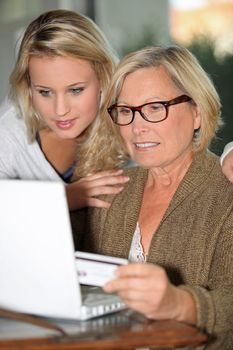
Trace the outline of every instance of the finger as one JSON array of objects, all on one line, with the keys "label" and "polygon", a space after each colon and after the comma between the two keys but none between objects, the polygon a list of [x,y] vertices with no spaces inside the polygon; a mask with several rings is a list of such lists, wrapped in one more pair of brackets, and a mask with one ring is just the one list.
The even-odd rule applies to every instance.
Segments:
[{"label": "finger", "polygon": [[102,195],[104,195],[109,194],[107,195],[113,194],[117,194],[121,192],[124,188],[125,187],[116,186],[112,186],[108,185],[110,186],[93,187],[95,188],[88,189],[86,193],[88,197],[92,197]]},{"label": "finger", "polygon": [[85,178],[82,179],[77,182],[78,187],[79,186],[82,186],[83,189],[90,189],[99,187],[104,186],[113,186],[122,185],[128,182],[129,181],[129,177],[121,175],[116,175],[118,176],[107,176],[96,178],[92,178],[92,180]]},{"label": "finger", "polygon": [[[133,289],[124,289],[124,290],[117,292],[113,292],[118,294],[118,295],[124,302],[127,306],[134,310],[142,313],[145,315],[151,315],[152,313],[152,306],[154,311],[158,304],[156,301],[156,296],[152,295],[151,290],[146,291],[140,290],[140,291]],[[152,302],[153,299],[153,304]]]},{"label": "finger", "polygon": [[224,167],[222,168],[223,172],[228,179],[229,181],[233,183],[233,167]]},{"label": "finger", "polygon": [[153,318],[152,313],[151,306],[147,303],[141,300],[142,301],[138,301],[122,298],[121,298],[126,305],[131,309],[135,311],[139,312],[143,314],[149,318]]},{"label": "finger", "polygon": [[228,176],[229,181],[232,183],[233,183],[233,172],[232,174]]},{"label": "finger", "polygon": [[111,206],[111,202],[101,200],[97,198],[93,197],[87,197],[83,198],[79,198],[79,199],[75,201],[75,206],[74,204],[71,208],[71,210],[75,210],[87,207],[105,208],[107,209],[108,208]]},{"label": "finger", "polygon": [[148,283],[147,279],[143,278],[131,277],[124,277],[122,278],[118,278],[113,280],[109,282],[103,287],[106,292],[115,293],[127,293],[123,295],[128,295],[128,296],[134,293],[143,293],[148,289],[148,285],[150,285],[150,283]]},{"label": "finger", "polygon": [[129,177],[122,175],[110,175],[108,176],[100,177],[96,179],[91,180],[93,181],[88,181],[89,185],[92,187],[107,185],[115,185],[127,183],[129,181]]},{"label": "finger", "polygon": [[164,270],[160,267],[156,265],[148,263],[129,263],[131,264],[120,266],[118,267],[115,273],[117,277],[131,277],[135,276],[136,277],[140,277],[144,278],[156,274],[164,274]]},{"label": "finger", "polygon": [[142,310],[145,310],[146,305],[145,301],[141,299],[142,300],[137,300],[126,297],[123,295],[122,295],[119,293],[118,295],[128,307],[135,310],[136,311],[142,312]]},{"label": "finger", "polygon": [[123,174],[123,170],[121,169],[114,169],[112,170],[107,170],[101,171],[91,175],[86,176],[85,179],[89,181],[90,181],[104,177],[115,176]]},{"label": "finger", "polygon": [[229,181],[233,183],[233,168],[230,172],[226,172],[225,174]]},{"label": "finger", "polygon": [[106,209],[110,207],[111,205],[111,203],[106,201],[101,200],[96,198],[88,198],[87,202],[85,206],[89,207],[106,208]]}]

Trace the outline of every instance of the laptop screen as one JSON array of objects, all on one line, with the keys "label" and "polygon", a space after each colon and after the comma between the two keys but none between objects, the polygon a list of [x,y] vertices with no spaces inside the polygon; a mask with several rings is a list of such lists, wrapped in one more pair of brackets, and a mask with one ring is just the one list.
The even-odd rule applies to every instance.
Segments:
[{"label": "laptop screen", "polygon": [[17,311],[62,318],[78,318],[81,311],[81,296],[78,282],[74,256],[74,248],[64,185],[60,182],[13,180],[0,180],[0,210],[1,214],[0,227],[0,307],[8,308]]}]

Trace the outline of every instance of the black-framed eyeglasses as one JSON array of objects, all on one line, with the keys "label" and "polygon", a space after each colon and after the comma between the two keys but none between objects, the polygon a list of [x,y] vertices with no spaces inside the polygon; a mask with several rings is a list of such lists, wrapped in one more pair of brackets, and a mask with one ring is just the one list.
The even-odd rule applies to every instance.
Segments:
[{"label": "black-framed eyeglasses", "polygon": [[136,111],[140,113],[141,117],[145,120],[152,123],[156,123],[160,122],[164,120],[168,117],[168,109],[170,106],[190,101],[193,99],[186,95],[181,95],[169,101],[159,101],[146,103],[142,105],[134,107],[124,105],[120,105],[114,104],[107,109],[110,116],[114,123],[118,125],[123,126],[128,125],[132,123],[134,119]]}]

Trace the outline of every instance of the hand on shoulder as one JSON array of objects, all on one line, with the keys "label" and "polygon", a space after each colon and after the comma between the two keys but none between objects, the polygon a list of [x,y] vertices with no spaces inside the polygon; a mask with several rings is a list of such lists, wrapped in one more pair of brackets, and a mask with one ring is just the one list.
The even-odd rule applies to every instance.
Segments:
[{"label": "hand on shoulder", "polygon": [[122,191],[129,178],[123,175],[123,170],[112,170],[102,171],[95,174],[84,177],[74,182],[67,185],[66,190],[69,208],[71,210],[80,209],[86,207],[93,207],[106,208],[110,207],[110,203],[102,200],[96,197],[105,194],[116,194]]}]

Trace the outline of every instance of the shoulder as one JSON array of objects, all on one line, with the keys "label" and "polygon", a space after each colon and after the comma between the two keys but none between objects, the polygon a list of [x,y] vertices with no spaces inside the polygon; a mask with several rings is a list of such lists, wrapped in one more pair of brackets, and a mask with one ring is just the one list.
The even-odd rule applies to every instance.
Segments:
[{"label": "shoulder", "polygon": [[206,201],[213,204],[216,207],[214,208],[226,206],[232,207],[233,201],[232,202],[233,194],[233,185],[228,180],[223,173],[221,168],[220,161],[218,156],[210,152],[202,153],[196,156],[185,181],[186,185],[192,182],[194,185],[193,187],[198,194],[204,198],[206,198]]},{"label": "shoulder", "polygon": [[143,180],[147,178],[148,170],[145,169],[138,166],[131,166],[133,167],[128,167],[124,169],[124,175],[128,176],[136,180]]},{"label": "shoulder", "polygon": [[18,140],[27,139],[27,133],[26,126],[23,119],[22,118],[18,113],[13,105],[10,101],[6,100],[0,106],[0,143],[2,139],[2,141],[5,144],[10,141],[14,141]]},{"label": "shoulder", "polygon": [[130,168],[126,168],[124,171],[124,175],[129,177],[129,180],[124,189],[121,193],[116,196],[119,200],[120,202],[124,198],[137,196],[137,194],[143,192],[144,188],[147,178],[148,174],[148,170],[137,166],[135,166]]},{"label": "shoulder", "polygon": [[203,161],[203,165],[204,169],[206,169],[209,175],[214,183],[219,183],[219,185],[227,186],[228,187],[233,189],[233,187],[224,174],[223,174],[220,161],[220,157],[215,154],[211,152],[207,152],[207,153]]},{"label": "shoulder", "polygon": [[188,171],[188,177],[189,177],[194,181],[208,179],[208,177],[216,177],[216,175],[222,173],[221,170],[220,162],[219,157],[215,154],[207,150],[208,151],[205,151],[199,152],[195,154],[194,158],[189,170]]},{"label": "shoulder", "polygon": [[193,162],[192,166],[190,167],[191,173],[192,173],[198,178],[202,178],[207,180],[208,182],[208,178],[215,182],[229,183],[229,182],[224,175],[222,171],[220,161],[220,157],[213,153],[209,151],[205,151],[207,152],[201,152],[197,154],[196,155]]}]

